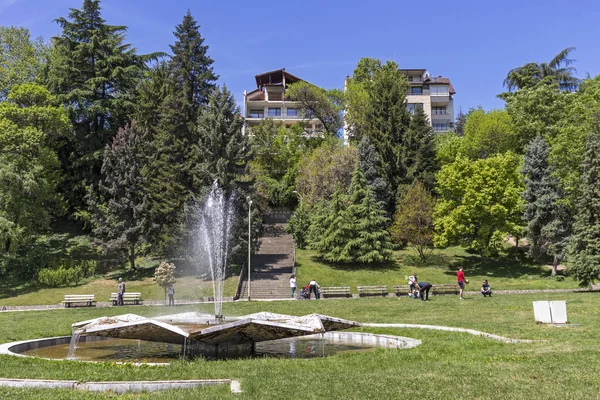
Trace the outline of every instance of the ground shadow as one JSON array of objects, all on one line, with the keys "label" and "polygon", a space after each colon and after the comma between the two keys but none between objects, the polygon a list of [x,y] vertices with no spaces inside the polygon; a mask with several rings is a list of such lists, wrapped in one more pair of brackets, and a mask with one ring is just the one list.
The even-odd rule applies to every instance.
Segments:
[{"label": "ground shadow", "polygon": [[[368,271],[395,271],[399,269],[399,266],[396,260],[391,260],[387,262],[383,263],[362,264],[358,263],[345,264],[341,263],[331,263],[324,260],[314,255],[310,257],[313,262],[322,264],[326,266],[335,270],[344,271],[361,271],[359,270]],[[302,264],[298,263],[296,264],[299,266]]]},{"label": "ground shadow", "polygon": [[518,278],[524,276],[534,276],[546,278],[551,276],[551,271],[543,265],[535,263],[524,254],[522,250],[518,249],[510,249],[495,256],[483,257],[478,254],[456,255],[449,261],[445,275],[455,275],[461,265],[468,275],[477,275],[501,278]]}]

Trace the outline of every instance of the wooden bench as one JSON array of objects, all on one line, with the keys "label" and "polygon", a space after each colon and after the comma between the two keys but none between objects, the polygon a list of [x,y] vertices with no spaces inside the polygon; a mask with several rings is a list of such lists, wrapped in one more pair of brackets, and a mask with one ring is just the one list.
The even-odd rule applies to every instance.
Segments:
[{"label": "wooden bench", "polygon": [[357,286],[359,297],[370,296],[379,295],[383,296],[387,296],[388,292],[387,286]]},{"label": "wooden bench", "polygon": [[71,305],[88,306],[96,306],[95,295],[91,294],[92,295],[64,295],[64,299],[62,303],[63,303],[66,308],[73,306]]},{"label": "wooden bench", "polygon": [[352,294],[350,292],[350,287],[321,287],[320,292],[321,290],[321,295],[323,298],[328,297],[352,297]]},{"label": "wooden bench", "polygon": [[435,284],[437,285],[432,285],[432,295],[453,294],[458,294],[459,292],[459,288],[458,284]]},{"label": "wooden bench", "polygon": [[393,287],[393,293],[397,296],[401,296],[408,295],[410,292],[410,286],[408,285],[396,285],[394,286]]},{"label": "wooden bench", "polygon": [[[142,303],[141,297],[141,293],[137,292],[125,292],[123,295],[123,302],[126,303],[132,303],[136,305],[138,305]],[[111,293],[111,298],[110,296],[109,302],[112,302],[113,306],[117,306],[117,293]]]}]

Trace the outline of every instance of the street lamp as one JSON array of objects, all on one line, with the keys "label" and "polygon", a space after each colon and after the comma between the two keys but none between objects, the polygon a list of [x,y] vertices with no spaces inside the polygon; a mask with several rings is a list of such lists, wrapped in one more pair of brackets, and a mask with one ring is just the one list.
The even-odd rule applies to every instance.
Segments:
[{"label": "street lamp", "polygon": [[299,197],[300,201],[300,208],[302,211],[303,207],[302,205],[303,203],[303,198],[301,194],[297,191],[294,190],[292,193],[296,194]]},{"label": "street lamp", "polygon": [[252,201],[249,195],[246,199],[249,207],[248,212],[248,299],[249,301],[251,297],[250,292],[251,294],[251,209]]}]

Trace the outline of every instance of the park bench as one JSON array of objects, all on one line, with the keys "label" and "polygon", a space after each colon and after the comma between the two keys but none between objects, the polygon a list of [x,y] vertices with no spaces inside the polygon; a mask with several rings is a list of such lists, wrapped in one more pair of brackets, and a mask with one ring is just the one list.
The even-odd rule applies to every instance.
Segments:
[{"label": "park bench", "polygon": [[383,296],[387,296],[388,293],[387,286],[357,286],[359,297],[370,296],[379,295]]},{"label": "park bench", "polygon": [[452,294],[458,294],[459,292],[459,288],[458,284],[435,284],[437,285],[432,285],[432,291],[433,295]]},{"label": "park bench", "polygon": [[[137,305],[141,304],[142,300],[141,299],[141,293],[137,292],[125,292],[123,295],[123,302],[126,303],[132,303],[136,305]],[[109,302],[112,302],[113,306],[117,306],[117,293],[111,293],[110,297]]]},{"label": "park bench", "polygon": [[394,286],[393,287],[393,293],[397,296],[401,296],[408,295],[410,292],[410,286],[408,285],[396,285]]},{"label": "park bench", "polygon": [[321,295],[323,298],[328,297],[352,297],[351,293],[350,292],[350,287],[321,287],[320,292],[321,290]]},{"label": "park bench", "polygon": [[62,303],[63,303],[66,308],[73,306],[71,305],[88,306],[96,306],[95,295],[91,294],[92,295],[64,295],[64,299]]}]

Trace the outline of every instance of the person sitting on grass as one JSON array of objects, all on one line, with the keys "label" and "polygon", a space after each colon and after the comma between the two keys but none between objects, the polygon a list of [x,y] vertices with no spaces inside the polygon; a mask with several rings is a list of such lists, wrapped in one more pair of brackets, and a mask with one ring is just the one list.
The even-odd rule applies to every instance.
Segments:
[{"label": "person sitting on grass", "polygon": [[484,297],[488,297],[487,296],[491,297],[492,293],[490,286],[487,280],[484,280],[482,284],[481,293]]}]

